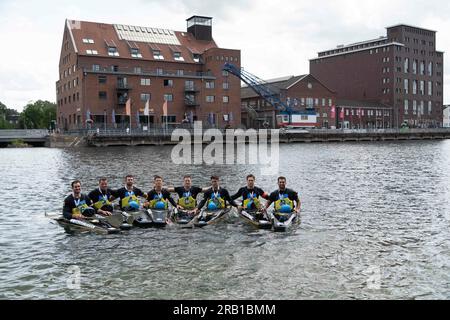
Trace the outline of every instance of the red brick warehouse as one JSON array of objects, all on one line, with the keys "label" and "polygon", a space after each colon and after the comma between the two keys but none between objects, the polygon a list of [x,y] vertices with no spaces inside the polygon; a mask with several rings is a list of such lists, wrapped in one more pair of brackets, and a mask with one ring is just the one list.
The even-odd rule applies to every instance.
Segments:
[{"label": "red brick warehouse", "polygon": [[392,108],[393,112],[390,117],[391,127],[399,127],[404,121],[413,127],[438,127],[442,125],[443,114],[442,110],[443,102],[443,52],[436,51],[436,31],[401,24],[387,28],[387,35],[377,39],[360,42],[345,46],[341,45],[334,49],[319,52],[318,57],[310,60],[310,73],[331,89],[336,91],[338,99],[365,101],[377,103]]},{"label": "red brick warehouse", "polygon": [[[187,20],[187,33],[150,27],[66,20],[59,66],[60,77],[56,84],[57,98],[57,120],[59,128],[67,130],[91,127],[97,128],[110,127],[126,128],[130,126],[130,119],[132,128],[141,128],[149,122],[151,126],[159,126],[164,123],[176,124],[198,120],[205,124],[221,128],[229,126],[238,127],[241,123],[240,100],[240,79],[222,71],[222,66],[228,61],[240,68],[240,50],[219,48],[212,36],[212,17],[193,16]],[[167,114],[162,113],[167,100]],[[149,116],[144,115],[147,106]],[[127,115],[127,104],[131,110]]]}]

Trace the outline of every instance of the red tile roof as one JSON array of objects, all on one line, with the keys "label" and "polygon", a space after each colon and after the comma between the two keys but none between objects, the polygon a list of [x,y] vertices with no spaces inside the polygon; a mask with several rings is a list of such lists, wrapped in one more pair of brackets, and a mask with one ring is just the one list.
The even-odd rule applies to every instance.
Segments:
[{"label": "red tile roof", "polygon": [[[67,25],[73,36],[75,47],[79,55],[91,55],[87,54],[86,50],[97,50],[98,56],[109,57],[108,52],[108,46],[115,45],[119,53],[119,58],[123,58],[141,60],[156,60],[153,55],[153,50],[159,49],[165,61],[177,62],[172,53],[179,50],[184,59],[183,63],[196,63],[193,59],[193,54],[201,54],[212,48],[217,48],[215,41],[204,41],[195,39],[191,33],[143,27],[144,31],[149,30],[151,35],[152,30],[162,33],[162,37],[166,36],[169,37],[177,37],[171,39],[180,44],[167,44],[155,42],[134,41],[136,40],[128,41],[120,38],[115,26],[119,25],[82,21],[68,20]],[[138,48],[143,58],[131,58],[131,48]],[[95,43],[84,43],[82,39],[92,39]],[[142,27],[137,27],[139,31]]]}]

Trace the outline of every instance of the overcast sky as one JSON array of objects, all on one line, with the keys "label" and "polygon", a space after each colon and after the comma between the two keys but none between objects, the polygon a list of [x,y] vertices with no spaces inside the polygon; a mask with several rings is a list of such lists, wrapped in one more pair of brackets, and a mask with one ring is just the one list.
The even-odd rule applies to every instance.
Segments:
[{"label": "overcast sky", "polygon": [[[58,66],[65,19],[69,19],[157,27],[180,31],[186,31],[186,19],[193,15],[204,15],[213,17],[213,37],[220,47],[241,50],[242,66],[248,71],[264,79],[309,73],[309,59],[317,56],[317,52],[335,47],[340,44],[349,44],[386,35],[385,27],[403,23],[438,31],[437,36],[437,50],[450,52],[450,18],[450,3],[446,1],[420,0],[382,0],[372,1],[358,0],[320,1],[289,0],[282,1],[216,0],[133,0],[119,1],[113,0],[49,1],[0,0],[0,101],[9,107],[21,110],[29,101],[42,100],[56,101],[55,86],[58,76]],[[450,69],[445,62],[446,54],[444,60],[445,73],[444,104],[450,104]]]}]

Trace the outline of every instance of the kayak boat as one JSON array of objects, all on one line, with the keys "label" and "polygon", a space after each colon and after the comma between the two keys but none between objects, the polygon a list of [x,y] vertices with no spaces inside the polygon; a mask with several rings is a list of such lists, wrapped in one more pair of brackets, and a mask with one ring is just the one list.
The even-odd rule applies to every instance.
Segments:
[{"label": "kayak boat", "polygon": [[214,224],[223,219],[226,215],[231,209],[231,207],[225,207],[227,208],[214,210],[212,211],[207,209],[203,209],[199,214],[194,217],[192,223],[193,223],[195,227],[203,227],[205,226]]},{"label": "kayak boat", "polygon": [[93,232],[101,234],[112,234],[119,233],[120,229],[112,226],[108,223],[104,221],[95,218],[87,220],[67,219],[61,214],[51,215],[46,215],[46,216],[59,224],[64,227],[73,230],[78,230],[88,232]]},{"label": "kayak boat", "polygon": [[169,218],[171,215],[171,210],[165,209],[161,210],[155,209],[147,209],[147,211],[146,212],[152,222],[153,227],[164,227],[167,225]]},{"label": "kayak boat", "polygon": [[295,212],[288,213],[272,212],[271,215],[272,218],[274,231],[278,231],[282,232],[286,231],[295,223],[299,220],[298,218],[299,214]]},{"label": "kayak boat", "polygon": [[193,223],[195,216],[191,215],[188,210],[184,210],[176,209],[172,215],[171,218],[171,222],[174,224],[179,226],[183,228],[191,228],[194,226]]},{"label": "kayak boat", "polygon": [[254,211],[246,210],[240,210],[239,209],[238,214],[244,221],[257,228],[262,229],[271,229],[272,227],[272,221],[266,217],[266,216],[263,212],[255,210]]}]

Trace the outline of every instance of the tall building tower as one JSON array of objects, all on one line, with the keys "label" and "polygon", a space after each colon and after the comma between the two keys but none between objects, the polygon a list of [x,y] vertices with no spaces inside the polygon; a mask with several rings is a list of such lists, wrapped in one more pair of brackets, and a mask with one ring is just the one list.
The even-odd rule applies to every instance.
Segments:
[{"label": "tall building tower", "polygon": [[339,99],[347,99],[379,102],[392,107],[394,112],[391,126],[399,128],[403,122],[407,122],[411,127],[437,127],[442,126],[443,84],[443,52],[436,51],[436,31],[401,24],[387,28],[387,35],[382,37],[345,46],[341,45],[334,49],[319,52],[318,57],[310,60],[310,73],[336,92]]}]

